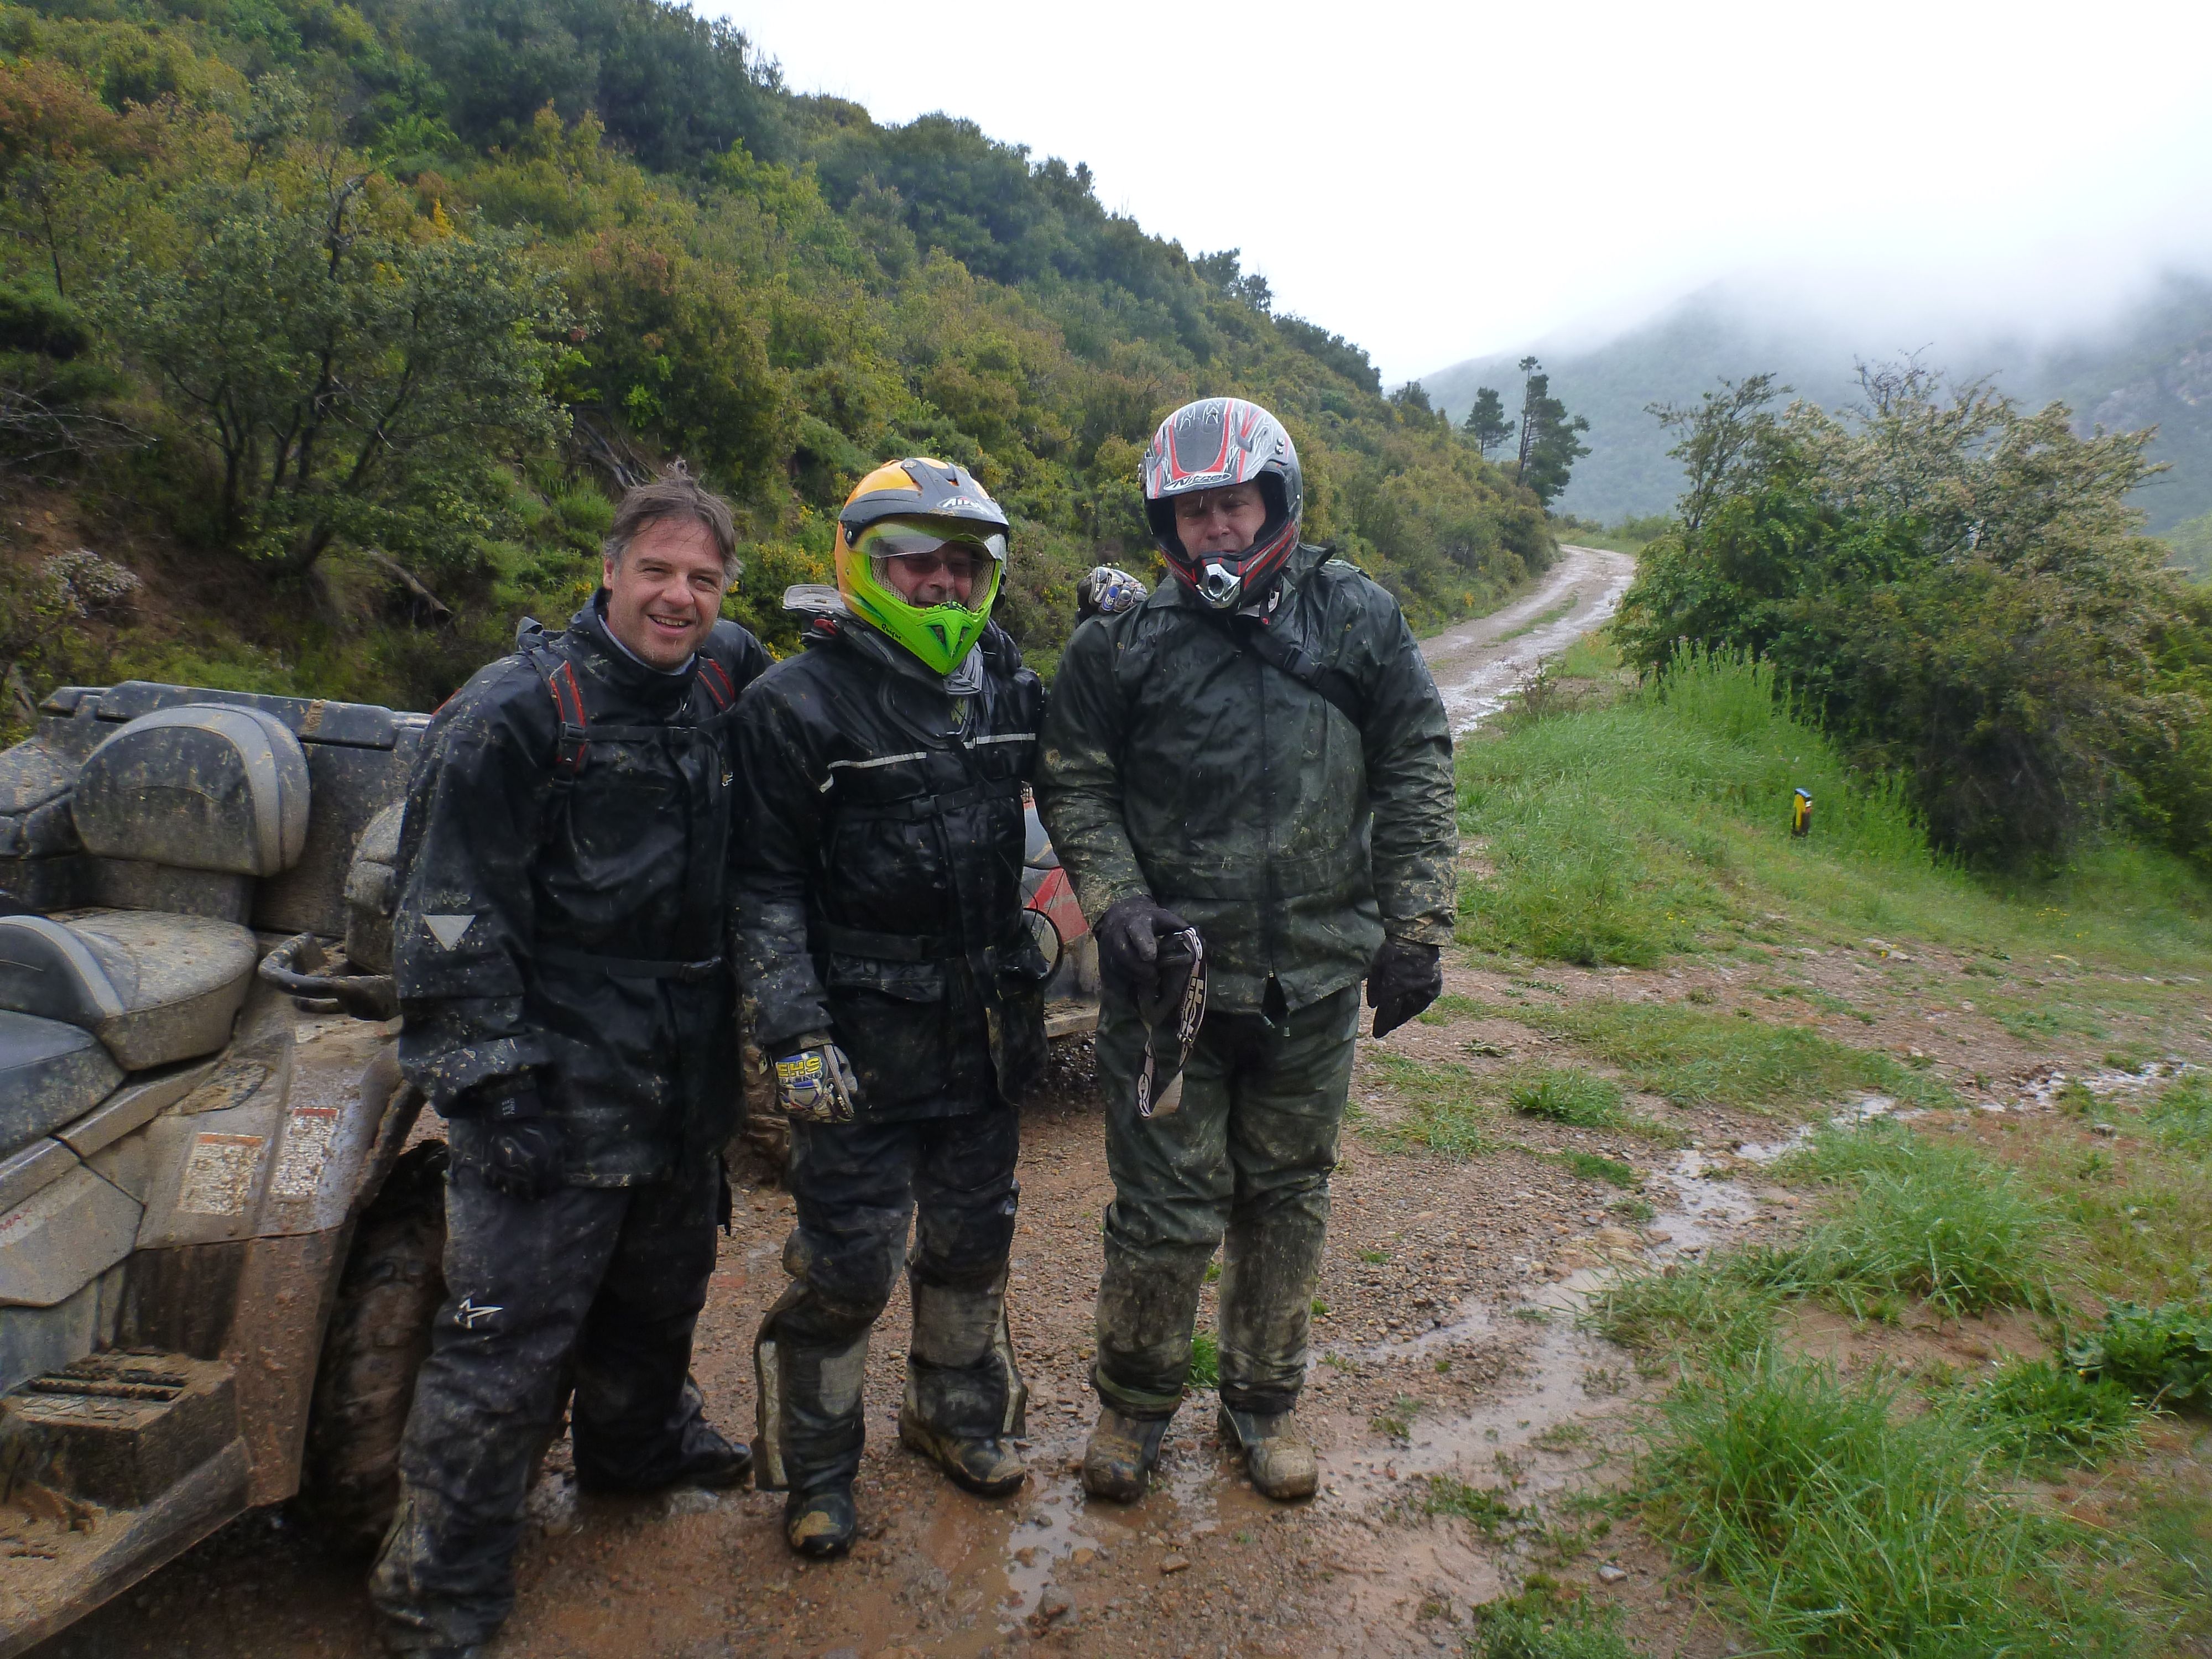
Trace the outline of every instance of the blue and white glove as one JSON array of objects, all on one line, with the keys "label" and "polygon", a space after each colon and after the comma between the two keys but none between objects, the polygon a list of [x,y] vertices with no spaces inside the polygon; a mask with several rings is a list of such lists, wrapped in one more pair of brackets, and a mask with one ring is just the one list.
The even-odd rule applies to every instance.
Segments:
[{"label": "blue and white glove", "polygon": [[1149,594],[1146,586],[1133,575],[1109,564],[1094,567],[1078,584],[1078,623],[1095,616],[1113,616],[1143,602]]},{"label": "blue and white glove", "polygon": [[774,1060],[774,1068],[778,1099],[784,1111],[794,1121],[830,1124],[852,1122],[860,1097],[857,1079],[848,1056],[827,1032],[812,1032],[796,1039],[799,1047]]}]

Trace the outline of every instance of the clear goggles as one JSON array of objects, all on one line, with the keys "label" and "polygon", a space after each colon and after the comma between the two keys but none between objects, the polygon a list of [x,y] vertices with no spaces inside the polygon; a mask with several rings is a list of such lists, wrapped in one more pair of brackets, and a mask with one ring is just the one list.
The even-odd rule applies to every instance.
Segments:
[{"label": "clear goggles", "polygon": [[974,580],[985,578],[994,565],[1004,564],[1008,540],[1003,532],[949,535],[941,528],[886,520],[867,526],[854,544],[854,550],[872,561],[898,560],[902,569],[923,578],[942,572]]}]

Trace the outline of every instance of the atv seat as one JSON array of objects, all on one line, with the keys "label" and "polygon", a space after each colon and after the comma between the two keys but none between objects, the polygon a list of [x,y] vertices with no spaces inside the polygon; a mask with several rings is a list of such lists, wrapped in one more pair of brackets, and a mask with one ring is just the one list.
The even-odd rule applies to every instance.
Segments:
[{"label": "atv seat", "polygon": [[257,878],[281,873],[298,860],[306,839],[309,781],[302,745],[285,723],[258,709],[196,703],[157,710],[129,721],[90,752],[76,781],[71,809],[77,836],[92,860],[90,885],[100,908],[0,918],[0,1009],[89,1032],[126,1073],[209,1054],[224,1046],[251,983],[259,951],[246,921]]},{"label": "atv seat", "polygon": [[122,1072],[90,1031],[76,1026],[17,1012],[0,1012],[0,1161],[94,1109],[121,1080]]}]

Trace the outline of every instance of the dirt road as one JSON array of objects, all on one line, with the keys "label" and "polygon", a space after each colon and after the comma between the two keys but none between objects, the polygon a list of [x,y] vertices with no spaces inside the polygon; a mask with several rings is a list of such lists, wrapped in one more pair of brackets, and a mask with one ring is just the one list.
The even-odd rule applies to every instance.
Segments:
[{"label": "dirt road", "polygon": [[1455,732],[1464,732],[1501,706],[1506,697],[1537,665],[1613,616],[1634,573],[1634,561],[1625,554],[1572,545],[1562,546],[1560,559],[1528,594],[1492,614],[1459,624],[1428,639],[1422,647],[1449,711]]}]

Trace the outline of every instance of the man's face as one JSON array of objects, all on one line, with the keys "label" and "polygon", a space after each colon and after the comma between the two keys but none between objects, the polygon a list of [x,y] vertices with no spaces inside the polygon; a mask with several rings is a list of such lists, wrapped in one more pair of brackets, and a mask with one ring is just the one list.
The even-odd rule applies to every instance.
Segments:
[{"label": "man's face", "polygon": [[668,672],[679,668],[704,642],[717,618],[727,584],[720,550],[707,526],[688,516],[650,520],[632,539],[619,562],[604,562],[603,576],[607,591],[606,623],[613,636],[643,662]]},{"label": "man's face", "polygon": [[878,578],[909,604],[921,608],[950,603],[967,607],[988,555],[969,544],[950,542],[935,550],[875,558]]},{"label": "man's face", "polygon": [[1245,483],[1196,491],[1173,498],[1176,532],[1187,553],[1194,557],[1210,553],[1240,553],[1251,547],[1267,520],[1265,502],[1257,483]]}]

